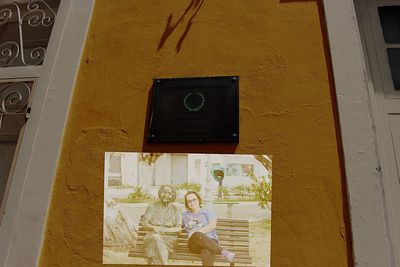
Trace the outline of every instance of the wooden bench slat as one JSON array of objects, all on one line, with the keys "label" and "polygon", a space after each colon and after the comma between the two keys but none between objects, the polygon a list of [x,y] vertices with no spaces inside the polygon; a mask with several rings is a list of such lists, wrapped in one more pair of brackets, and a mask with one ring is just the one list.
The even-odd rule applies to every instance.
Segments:
[{"label": "wooden bench slat", "polygon": [[[181,257],[171,257],[172,260],[181,260],[196,261],[200,261],[200,259],[193,258],[190,256],[183,256]],[[239,264],[252,264],[252,261],[247,259],[238,259],[234,261],[234,263]],[[227,263],[227,261],[223,259],[215,259],[215,262],[218,262]]]},{"label": "wooden bench slat", "polygon": [[233,231],[244,232],[248,232],[249,230],[249,228],[248,227],[234,226],[217,226],[216,231]]},{"label": "wooden bench slat", "polygon": [[[243,223],[247,224],[249,223],[248,220],[236,219],[222,218],[218,218],[217,221],[221,223],[223,223],[238,224]],[[143,214],[140,218],[140,221],[144,220],[143,219]]]},{"label": "wooden bench slat", "polygon": [[[248,227],[236,226],[223,226],[217,225],[216,230],[217,231],[231,231],[244,232],[248,232],[249,228]],[[143,228],[142,228],[139,230],[148,232],[150,230],[147,230]],[[186,233],[185,229],[182,226],[182,233]]]},{"label": "wooden bench slat", "polygon": [[[249,243],[247,242],[248,243],[243,242],[239,243],[227,242],[220,242],[221,247],[225,249],[230,250],[233,248],[238,247],[245,248],[249,247]],[[187,246],[187,243],[184,241],[180,242],[179,241],[179,246]],[[137,242],[137,247],[143,246],[143,242]],[[134,247],[133,249],[135,249]]]},{"label": "wooden bench slat", "polygon": [[[201,261],[201,259],[200,255],[196,254],[183,254],[175,253],[177,254],[172,254],[169,259],[176,260],[182,260],[197,261]],[[245,258],[235,257],[234,262],[237,263],[250,264],[252,263],[251,258]],[[131,257],[139,257],[146,258],[146,253],[138,252],[130,252],[129,255]],[[217,262],[227,262],[227,260],[220,256],[215,256],[214,260]]]},{"label": "wooden bench slat", "polygon": [[[223,236],[223,238],[219,238],[220,244],[222,240],[223,241],[227,241],[231,242],[234,241],[243,242],[247,242],[248,244],[249,238],[250,237],[242,237],[238,236],[234,237],[227,236]],[[184,242],[187,243],[187,237],[178,237],[178,240],[182,241],[186,241]],[[142,238],[145,236],[141,236]]]},{"label": "wooden bench slat", "polygon": [[248,223],[248,220],[238,219],[221,218],[218,218],[218,221],[222,222],[237,223]]},{"label": "wooden bench slat", "polygon": [[[247,253],[248,255],[249,251],[247,248],[243,247],[235,247],[233,246],[228,248],[227,246],[224,246],[221,248],[226,249],[230,251],[241,253]],[[187,247],[188,246],[178,246],[176,250],[177,251],[186,250],[184,251],[189,251]]]},{"label": "wooden bench slat", "polygon": [[[181,253],[177,252],[172,254],[173,256],[178,257],[189,256],[195,258],[195,259],[200,258],[200,255],[198,254],[193,254]],[[238,260],[240,259],[245,260],[247,259],[248,260],[252,258],[248,255],[247,256],[245,255],[239,256],[241,255],[235,255],[235,259]],[[217,259],[221,260],[226,261],[226,259],[219,255],[214,255],[214,258]]]},{"label": "wooden bench slat", "polygon": [[[247,245],[247,247],[249,243],[249,239],[243,238],[231,238],[227,237],[223,239],[220,239],[219,241],[220,245],[228,244]],[[178,243],[186,245],[187,243],[187,238],[178,238]],[[142,244],[143,244],[143,238],[139,238],[136,243],[137,245]]]},{"label": "wooden bench slat", "polygon": [[[246,258],[250,257],[250,255],[248,251],[240,251],[232,249],[231,251],[235,253],[236,257],[239,257]],[[180,253],[193,254],[193,253],[189,251],[187,247],[185,248],[179,248],[173,251],[175,252],[172,253]],[[145,248],[141,247],[143,248],[136,249],[135,252],[145,253]]]},{"label": "wooden bench slat", "polygon": [[[217,231],[217,233],[218,237],[225,236],[232,236],[245,237],[249,237],[249,233],[239,232],[235,232],[221,231]],[[140,236],[144,236],[149,232],[147,231],[139,231],[138,234]],[[185,233],[180,233],[179,232],[178,237],[187,238],[187,234]],[[220,237],[219,239],[221,239]]]},{"label": "wooden bench slat", "polygon": [[[192,256],[183,256],[181,257],[173,257],[170,259],[175,260],[181,260],[196,261],[200,261],[200,259],[196,259],[191,257]],[[252,261],[247,259],[237,259],[239,260],[235,260],[234,263],[239,264],[252,264]],[[227,261],[223,259],[215,259],[215,262],[227,263]]]},{"label": "wooden bench slat", "polygon": [[[201,260],[201,256],[198,254],[189,253],[183,252],[178,252],[171,254],[171,258],[179,256],[182,257],[191,257],[193,261],[194,260]],[[247,260],[251,261],[252,259],[250,255],[236,255],[235,253],[235,259],[236,263],[238,260]],[[138,257],[146,257],[146,253],[144,252],[133,252],[136,253],[135,255],[141,255]],[[220,256],[214,255],[215,258],[221,257],[220,260],[226,262],[227,260]],[[128,255],[130,256],[134,255],[133,254],[132,255]]]},{"label": "wooden bench slat", "polygon": [[[221,245],[224,244],[242,244],[247,245],[249,244],[249,240],[245,238],[231,238],[227,237],[223,239],[221,239],[219,240]],[[178,243],[187,244],[187,238],[178,238]],[[136,244],[140,244],[143,243],[143,239],[138,239],[136,243]]]},{"label": "wooden bench slat", "polygon": [[[245,221],[241,222],[233,222],[221,221],[221,219],[218,219],[217,222],[217,229],[220,226],[238,227],[247,227],[249,226],[249,222]],[[140,225],[142,225],[142,220],[140,220]]]},{"label": "wooden bench slat", "polygon": [[229,222],[224,222],[218,221],[217,224],[224,226],[243,226],[245,227],[249,225],[249,223],[247,222],[240,222],[236,223],[235,221],[235,223]]},{"label": "wooden bench slat", "polygon": [[[235,241],[243,243],[248,243],[249,241],[249,237],[236,237],[222,236],[222,238],[219,238],[219,241],[220,243],[224,241],[229,242],[235,242]],[[186,237],[178,237],[179,242],[182,242],[186,244],[188,240]],[[144,237],[145,236],[139,236],[136,243],[139,241],[143,241]]]},{"label": "wooden bench slat", "polygon": [[[237,248],[232,248],[234,247],[227,249],[225,246],[224,249],[226,249],[232,252],[233,252],[238,255],[250,255],[249,252],[245,251],[246,250],[241,250]],[[179,252],[191,253],[187,248],[179,248],[174,251]]]},{"label": "wooden bench slat", "polygon": [[[219,245],[220,244],[221,246],[228,245],[233,245],[244,246],[248,246],[249,244],[249,240],[245,239],[240,240],[236,239],[220,239]],[[181,245],[187,245],[187,239],[185,238],[179,238],[178,240],[178,244]],[[141,240],[137,240],[136,243],[138,245],[142,245],[143,243],[143,239],[139,239]]]}]

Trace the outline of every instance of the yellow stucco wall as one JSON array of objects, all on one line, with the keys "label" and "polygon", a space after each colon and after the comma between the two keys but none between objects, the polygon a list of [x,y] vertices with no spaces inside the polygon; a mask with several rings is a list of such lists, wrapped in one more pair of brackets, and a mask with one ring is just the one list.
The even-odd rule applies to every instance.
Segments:
[{"label": "yellow stucco wall", "polygon": [[[171,151],[272,154],[274,171],[272,223],[272,266],[348,266],[346,227],[342,184],[329,80],[317,1],[265,0],[205,0],[195,17],[178,53],[177,47],[193,12],[189,11],[183,22],[176,27],[158,51],[169,15],[173,14],[173,22],[177,21],[191,1],[187,0],[127,0],[121,1],[97,0],[95,7],[66,128],[62,152],[55,181],[40,264],[42,266],[97,266],[102,264],[103,199],[103,151],[140,151],[144,149]],[[240,75],[240,142],[237,147],[230,145],[183,145],[147,146],[143,144],[148,94],[154,77],[216,76],[221,75]]]}]

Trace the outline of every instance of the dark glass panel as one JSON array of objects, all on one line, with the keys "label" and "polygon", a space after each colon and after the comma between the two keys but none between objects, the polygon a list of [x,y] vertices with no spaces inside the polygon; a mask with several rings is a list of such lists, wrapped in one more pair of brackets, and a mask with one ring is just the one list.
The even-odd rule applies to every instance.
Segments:
[{"label": "dark glass panel", "polygon": [[380,17],[381,25],[385,42],[388,43],[400,43],[400,6],[380,6],[382,7],[378,7],[379,17]]},{"label": "dark glass panel", "polygon": [[400,90],[400,48],[388,48],[387,51],[388,58],[391,71],[391,74],[395,90]]}]

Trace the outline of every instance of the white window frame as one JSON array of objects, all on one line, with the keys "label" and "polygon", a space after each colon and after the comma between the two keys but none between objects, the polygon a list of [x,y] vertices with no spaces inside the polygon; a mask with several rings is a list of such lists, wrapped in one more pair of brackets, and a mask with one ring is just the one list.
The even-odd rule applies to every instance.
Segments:
[{"label": "white window frame", "polygon": [[[3,83],[27,83],[32,82],[32,86],[30,89],[30,93],[28,101],[26,105],[26,109],[30,108],[31,107],[32,97],[34,94],[36,87],[38,79],[36,78],[31,78],[27,77],[23,78],[17,78],[17,76],[14,77],[16,78],[6,79],[1,79],[0,77],[0,82]],[[15,149],[14,153],[14,157],[9,170],[9,177],[12,177],[16,162],[17,155],[20,148],[21,138],[18,137],[22,136],[24,132],[25,127],[25,123],[19,130],[19,135],[15,137],[18,138]],[[0,200],[0,226],[1,224],[2,218],[3,216],[7,198],[12,179],[7,179],[5,187],[4,194]],[[25,118],[29,118],[29,114],[24,112]],[[8,115],[4,115],[5,118]],[[0,127],[1,125],[1,120],[0,122]]]},{"label": "white window frame", "polygon": [[359,27],[356,17],[356,9],[353,0],[323,0],[336,92],[339,114],[341,134],[343,145],[344,157],[352,234],[353,256],[355,266],[400,266],[400,262],[395,262],[399,252],[393,250],[394,243],[390,235],[387,200],[384,190],[377,138],[375,129],[376,107],[373,85],[368,73],[362,44],[364,40],[360,35]]},{"label": "white window frame", "polygon": [[[376,9],[380,6],[400,5],[399,1],[395,0],[373,0],[363,1],[355,0],[356,7],[356,11],[359,17],[360,27],[360,33],[366,59],[367,74],[369,79],[370,92],[376,92],[372,96],[373,103],[372,107],[374,117],[376,121],[376,134],[378,142],[377,148],[381,167],[380,171],[384,198],[384,209],[386,217],[386,232],[390,245],[389,250],[392,266],[400,266],[400,249],[399,220],[400,198],[398,186],[397,173],[395,148],[392,147],[399,137],[392,134],[392,130],[395,130],[396,124],[391,126],[390,117],[394,116],[398,117],[399,110],[398,103],[399,105],[400,91],[395,90],[393,82],[386,48],[400,48],[400,43],[388,44],[385,43],[379,15]],[[383,92],[383,96],[380,95],[375,98],[378,92]]]},{"label": "white window frame", "polygon": [[84,45],[93,8],[94,0],[61,0],[56,19],[48,45],[44,62],[42,66],[10,67],[0,69],[0,79],[17,77],[38,78],[31,111],[30,118],[27,122],[19,146],[19,152],[15,160],[15,168],[11,178],[11,184],[6,202],[4,215],[0,227],[0,266],[27,266],[38,265],[39,258],[43,241],[47,215],[57,163],[59,157],[65,125]]},{"label": "white window frame", "polygon": [[[377,73],[372,73],[373,76],[379,77],[382,84],[382,88],[384,92],[385,98],[400,98],[400,90],[395,90],[391,74],[391,71],[388,58],[386,51],[386,48],[400,48],[400,43],[394,43],[386,44],[383,37],[383,33],[380,25],[380,19],[378,13],[377,16],[369,16],[371,21],[370,25],[368,25],[374,32],[374,36],[382,36],[382,38],[375,38],[371,35],[361,34],[363,38],[366,42],[370,42],[374,44],[377,49],[371,53],[374,58],[374,62],[371,62],[371,64],[378,64],[379,68],[368,68],[368,61],[367,66],[369,72],[373,72],[377,69],[382,70]],[[396,0],[377,0],[378,6],[387,6],[400,5],[400,2]],[[356,7],[358,6],[358,11],[361,16],[361,12],[364,14],[368,12],[366,4],[359,3]],[[358,0],[354,0],[356,1],[357,4]]]}]

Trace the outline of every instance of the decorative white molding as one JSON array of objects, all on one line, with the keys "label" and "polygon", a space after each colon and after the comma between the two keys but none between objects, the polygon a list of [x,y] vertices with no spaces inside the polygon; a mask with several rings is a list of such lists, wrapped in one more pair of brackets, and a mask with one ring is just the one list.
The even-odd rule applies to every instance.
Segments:
[{"label": "decorative white molding", "polygon": [[[49,205],[56,167],[61,148],[63,134],[73,90],[91,16],[94,0],[62,0],[58,12],[43,64],[40,69],[32,69],[38,72],[39,79],[32,105],[32,112],[25,128],[17,159],[3,219],[0,226],[0,266],[29,266],[38,265],[46,222],[46,217]],[[12,68],[6,68],[7,73],[12,74]],[[30,72],[14,68],[28,75]]]}]

